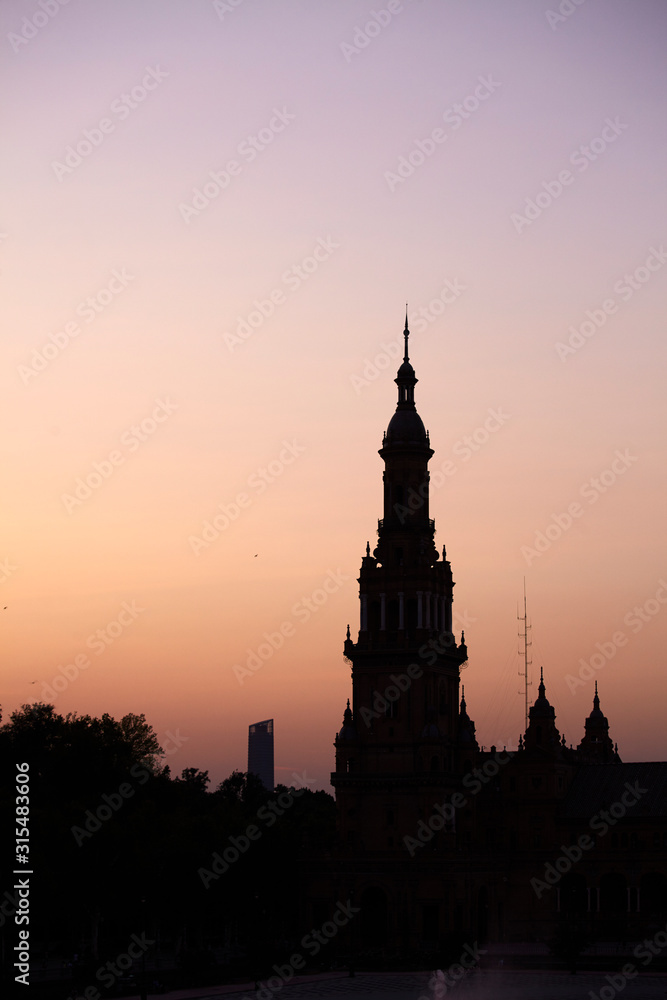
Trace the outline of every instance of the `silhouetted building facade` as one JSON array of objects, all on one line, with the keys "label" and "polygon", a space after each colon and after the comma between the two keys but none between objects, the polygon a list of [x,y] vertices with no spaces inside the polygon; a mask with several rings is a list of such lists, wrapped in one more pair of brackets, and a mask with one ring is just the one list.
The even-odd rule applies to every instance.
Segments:
[{"label": "silhouetted building facade", "polygon": [[248,745],[248,763],[247,770],[259,777],[265,787],[270,791],[274,791],[274,744],[273,719],[258,722],[249,726]]},{"label": "silhouetted building facade", "polygon": [[434,521],[429,517],[429,436],[414,404],[416,377],[408,355],[409,334],[406,317],[404,358],[397,375],[398,403],[382,442],[384,506],[374,549],[368,542],[359,573],[359,627],[353,640],[349,626],[343,652],[351,667],[352,690],[335,743],[335,770],[331,777],[337,802],[338,846],[334,857],[315,863],[310,874],[310,914],[316,923],[336,901],[351,898],[362,908],[345,946],[367,956],[385,957],[442,951],[455,940],[496,942],[511,950],[512,944],[575,951],[590,941],[636,941],[667,923],[667,763],[623,764],[611,740],[597,692],[578,747],[568,747],[558,731],[543,679],[517,749],[481,748],[459,682],[468,653],[464,637],[453,634],[453,577],[444,547],[436,549]]}]

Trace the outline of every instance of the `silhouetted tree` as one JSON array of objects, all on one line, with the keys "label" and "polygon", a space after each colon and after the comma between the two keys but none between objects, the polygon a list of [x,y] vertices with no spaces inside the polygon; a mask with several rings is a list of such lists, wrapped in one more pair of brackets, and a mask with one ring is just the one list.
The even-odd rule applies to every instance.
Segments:
[{"label": "silhouetted tree", "polygon": [[[332,846],[335,826],[335,803],[327,793],[279,786],[270,793],[256,775],[235,771],[211,792],[208,771],[186,766],[176,778],[160,763],[162,752],[155,734],[143,715],[127,715],[121,719],[57,713],[51,704],[22,705],[0,728],[0,753],[4,759],[30,763],[31,865],[39,874],[32,899],[31,940],[36,958],[45,941],[67,961],[75,953],[88,956],[87,965],[76,970],[78,989],[95,983],[94,970],[126,949],[132,934],[143,930],[145,913],[147,935],[180,955],[182,983],[224,978],[223,971],[212,967],[214,950],[225,953],[229,972],[255,970],[283,954],[285,940],[300,936],[298,891],[300,859],[310,850]],[[0,808],[5,815],[13,806],[14,770],[0,788]],[[0,886],[0,896],[11,887],[11,880]]]}]

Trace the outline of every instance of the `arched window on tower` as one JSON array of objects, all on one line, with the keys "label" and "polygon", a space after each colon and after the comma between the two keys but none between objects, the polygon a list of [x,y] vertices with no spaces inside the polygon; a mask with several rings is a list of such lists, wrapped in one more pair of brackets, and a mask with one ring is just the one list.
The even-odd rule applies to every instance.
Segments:
[{"label": "arched window on tower", "polygon": [[376,600],[370,601],[369,614],[369,629],[372,633],[380,630],[380,602]]}]

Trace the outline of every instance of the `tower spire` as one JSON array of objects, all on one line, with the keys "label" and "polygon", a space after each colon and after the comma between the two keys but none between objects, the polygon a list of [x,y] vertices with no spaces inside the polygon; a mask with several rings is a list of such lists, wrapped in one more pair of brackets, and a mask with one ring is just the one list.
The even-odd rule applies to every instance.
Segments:
[{"label": "tower spire", "polygon": [[[404,355],[402,363],[398,370],[395,381],[399,388],[398,397],[398,406],[402,409],[406,409],[415,410],[414,395],[414,388],[418,380],[409,359],[409,337],[410,333],[408,323],[407,302],[406,305],[406,311],[405,324],[403,333],[404,337]],[[421,418],[419,422],[421,425]]]},{"label": "tower spire", "polygon": [[408,305],[406,302],[406,311],[404,333],[405,348],[404,351],[404,361],[407,362],[409,361],[408,347],[409,330],[408,325]]}]

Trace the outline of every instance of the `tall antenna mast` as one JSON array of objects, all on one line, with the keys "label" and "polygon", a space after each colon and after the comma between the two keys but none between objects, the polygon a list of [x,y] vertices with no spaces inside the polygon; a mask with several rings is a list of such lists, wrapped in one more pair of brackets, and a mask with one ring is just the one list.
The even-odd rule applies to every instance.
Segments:
[{"label": "tall antenna mast", "polygon": [[523,651],[519,649],[519,655],[523,652],[524,660],[524,666],[523,671],[519,670],[519,675],[524,678],[525,725],[526,730],[528,727],[529,714],[528,699],[528,687],[533,685],[528,680],[528,667],[533,663],[528,657],[528,650],[532,643],[528,641],[528,632],[532,629],[532,625],[528,625],[526,595],[526,582],[524,577],[524,595],[523,599],[524,609],[524,613],[523,617],[519,616],[517,606],[517,619],[523,623],[524,627],[523,632],[519,632],[519,639],[523,640],[524,646]]}]

